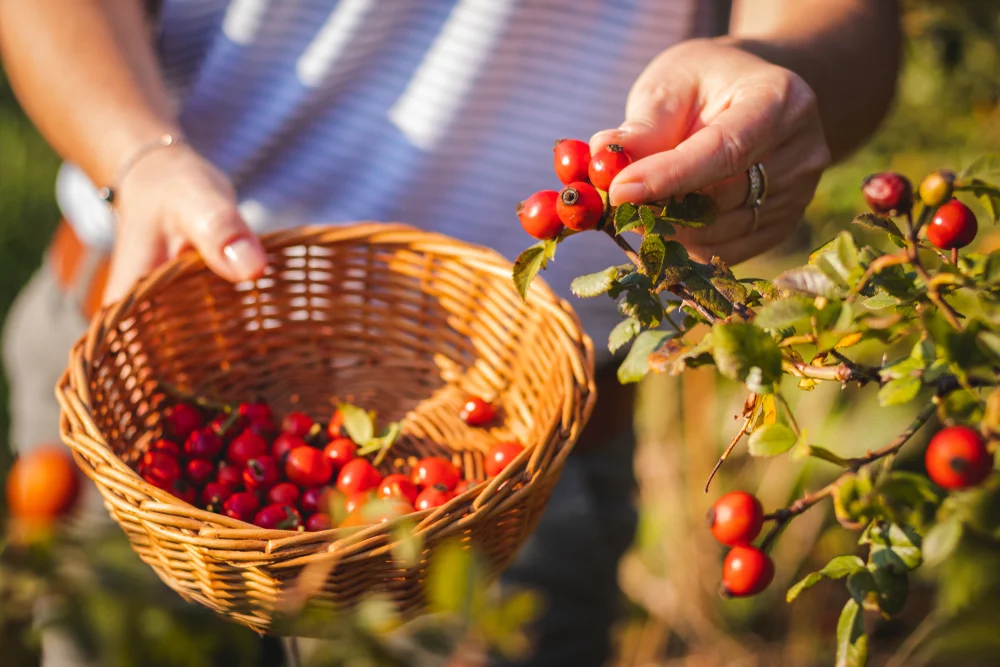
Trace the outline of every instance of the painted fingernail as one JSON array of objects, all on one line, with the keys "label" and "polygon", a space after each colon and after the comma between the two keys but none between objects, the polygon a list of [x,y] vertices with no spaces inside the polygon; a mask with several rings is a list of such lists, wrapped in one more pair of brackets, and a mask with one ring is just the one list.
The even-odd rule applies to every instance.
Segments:
[{"label": "painted fingernail", "polygon": [[251,279],[260,275],[266,265],[266,258],[257,244],[247,238],[240,238],[224,247],[223,253],[232,270],[242,279]]},{"label": "painted fingernail", "polygon": [[641,183],[625,183],[621,184],[612,184],[608,194],[613,204],[616,205],[626,202],[631,203],[641,203],[647,200],[648,194],[645,185]]}]

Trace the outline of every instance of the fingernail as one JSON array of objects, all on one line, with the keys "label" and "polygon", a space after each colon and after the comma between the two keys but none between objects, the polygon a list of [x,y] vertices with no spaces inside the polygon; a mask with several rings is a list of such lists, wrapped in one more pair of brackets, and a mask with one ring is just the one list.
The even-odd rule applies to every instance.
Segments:
[{"label": "fingernail", "polygon": [[241,279],[251,279],[257,277],[263,270],[266,263],[266,258],[257,244],[246,238],[240,238],[224,247],[223,253],[230,266]]},{"label": "fingernail", "polygon": [[601,149],[611,143],[616,143],[625,137],[628,133],[617,129],[609,129],[595,133],[589,142],[593,152]]},{"label": "fingernail", "polygon": [[609,197],[613,205],[618,205],[625,202],[637,204],[644,202],[647,198],[647,190],[644,184],[640,183],[624,183],[622,184],[612,184],[609,193]]}]

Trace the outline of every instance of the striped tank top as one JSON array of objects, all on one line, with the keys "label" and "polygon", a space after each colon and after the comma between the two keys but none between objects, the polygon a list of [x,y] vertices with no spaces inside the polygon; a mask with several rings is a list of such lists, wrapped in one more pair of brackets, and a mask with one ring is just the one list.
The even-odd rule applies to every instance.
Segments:
[{"label": "striped tank top", "polygon": [[[304,223],[342,223],[358,220],[403,222],[492,248],[511,259],[534,241],[519,227],[514,211],[516,203],[538,189],[560,188],[552,170],[552,141],[565,136],[587,140],[595,131],[619,125],[630,86],[655,55],[683,39],[718,33],[725,2],[699,0],[161,0],[156,15],[156,46],[166,84],[176,102],[180,123],[192,146],[232,178],[246,222],[258,233]],[[64,164],[57,180],[57,197],[65,217],[87,243],[106,249],[113,243],[113,221],[88,179],[71,164]],[[542,277],[565,297],[572,277],[621,262],[617,247],[601,234],[575,236]],[[574,300],[574,304],[601,357],[607,333],[617,320],[614,307],[605,300]]]}]

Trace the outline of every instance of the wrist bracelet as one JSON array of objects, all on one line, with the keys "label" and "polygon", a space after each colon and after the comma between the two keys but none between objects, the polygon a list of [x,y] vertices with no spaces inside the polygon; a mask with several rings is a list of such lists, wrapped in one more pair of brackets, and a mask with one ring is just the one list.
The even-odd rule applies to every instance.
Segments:
[{"label": "wrist bracelet", "polygon": [[116,196],[117,189],[128,172],[139,160],[155,150],[184,143],[184,139],[181,135],[164,134],[156,140],[141,147],[119,168],[111,185],[103,187],[98,190],[98,196],[110,206],[113,206]]}]

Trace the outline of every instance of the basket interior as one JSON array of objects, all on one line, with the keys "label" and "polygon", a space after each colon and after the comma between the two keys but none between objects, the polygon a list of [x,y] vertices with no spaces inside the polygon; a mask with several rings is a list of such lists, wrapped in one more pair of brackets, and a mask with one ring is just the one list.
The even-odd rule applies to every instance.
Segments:
[{"label": "basket interior", "polygon": [[[566,397],[579,377],[579,340],[571,340],[559,318],[566,315],[559,309],[524,305],[511,285],[509,267],[486,253],[435,240],[415,241],[411,234],[384,235],[377,241],[359,236],[331,243],[271,245],[269,271],[258,281],[233,285],[215,276],[199,263],[191,263],[139,298],[116,327],[105,331],[87,375],[93,420],[115,453],[131,465],[160,433],[161,407],[171,399],[162,386],[163,381],[218,400],[239,401],[257,397],[270,402],[278,414],[295,409],[325,420],[337,402],[345,400],[377,412],[378,427],[405,418],[403,433],[383,467],[408,469],[419,455],[451,455],[470,479],[482,479],[482,452],[496,440],[515,439],[531,446],[559,431]],[[496,427],[484,430],[467,427],[457,415],[469,393],[497,403],[501,411]],[[574,345],[573,355],[559,350],[559,345]]]}]

